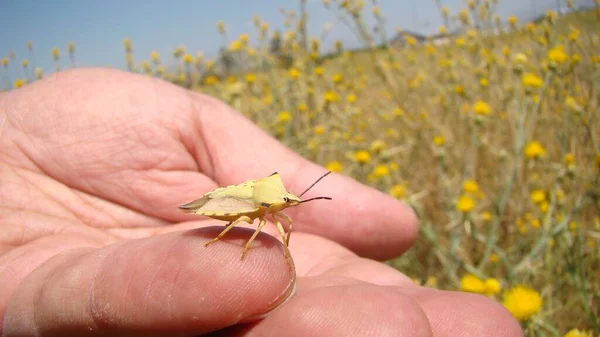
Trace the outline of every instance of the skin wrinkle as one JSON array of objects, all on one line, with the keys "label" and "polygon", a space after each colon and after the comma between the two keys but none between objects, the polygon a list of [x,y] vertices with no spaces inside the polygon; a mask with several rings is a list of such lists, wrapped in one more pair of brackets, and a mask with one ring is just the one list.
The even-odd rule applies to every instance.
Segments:
[{"label": "skin wrinkle", "polygon": [[[100,259],[97,263],[97,267],[92,280],[88,297],[89,308],[90,316],[92,320],[92,323],[96,329],[100,329],[101,327],[108,328],[113,327],[111,323],[105,320],[103,316],[103,309],[98,307],[98,304],[96,300],[96,283],[98,279],[98,276],[109,257],[116,253],[120,246],[124,245],[128,242],[121,242],[113,245],[112,249],[106,249],[99,254]],[[128,282],[131,282],[131,276]]]},{"label": "skin wrinkle", "polygon": [[[214,181],[217,182],[213,156],[212,158],[212,153],[208,148],[206,133],[204,122],[205,110],[208,108],[209,104],[204,105],[200,108],[194,99],[201,99],[205,100],[205,97],[189,93],[188,95],[190,99],[190,103],[192,123],[191,123],[199,135],[198,142],[194,142],[190,143],[186,142],[181,143],[185,144],[188,151],[194,160],[200,171]],[[200,160],[202,159],[196,156],[200,154],[203,154],[207,160]],[[189,137],[190,141],[193,137]],[[200,146],[200,152],[198,151]]]},{"label": "skin wrinkle", "polygon": [[175,269],[174,274],[174,278],[168,291],[167,311],[167,315],[170,321],[171,320],[173,319],[172,309],[173,307],[173,301],[174,297],[173,295],[173,291],[181,273],[181,265],[177,264],[176,264],[172,267]]},{"label": "skin wrinkle", "polygon": [[[306,276],[321,275],[332,270],[335,265],[335,267],[351,265],[352,261],[348,261],[356,258],[356,255],[353,253],[346,253],[351,255],[344,255],[338,254],[334,255],[330,255],[323,259],[319,260],[309,268],[308,268],[304,274]],[[337,262],[340,265],[336,265]],[[341,263],[343,260],[343,264]]]},{"label": "skin wrinkle", "polygon": [[[29,160],[42,174],[47,176],[52,177],[48,172],[44,172],[44,170],[39,166],[37,164],[32,157],[28,155],[24,148],[17,144],[17,146],[21,151]],[[81,193],[89,194],[86,192],[78,189],[61,182],[55,179],[52,180],[72,190],[78,191]],[[113,200],[104,199],[119,207],[126,209],[132,209],[124,205],[118,203]],[[74,216],[78,215],[71,210],[65,207],[59,202],[56,203],[61,208],[67,211]],[[55,200],[51,196],[45,193],[38,188],[39,191],[47,196],[49,200]],[[137,214],[145,216],[145,215],[137,210],[135,210]],[[93,227],[91,223],[86,223],[86,225]],[[27,170],[34,173],[38,173],[31,170]],[[95,190],[94,189],[90,187],[91,190]],[[87,181],[84,178],[83,181]],[[120,173],[124,171],[118,172]],[[151,217],[155,219],[155,217]]]},{"label": "skin wrinkle", "polygon": [[[76,189],[73,190],[83,202],[111,219],[112,223],[103,223],[105,226],[95,226],[95,228],[116,228],[120,229],[133,228],[141,228],[139,227],[132,227],[132,224],[125,222],[125,219],[121,220],[121,217],[115,216],[113,214],[118,212],[122,215],[121,211],[136,217],[141,217],[139,221],[154,227],[160,227],[168,225],[168,222],[162,220],[154,217],[149,216],[115,203],[106,200]],[[111,209],[109,210],[110,207],[114,207],[118,208],[117,210]],[[114,223],[116,227],[112,227]],[[104,208],[100,205],[106,206]]]},{"label": "skin wrinkle", "polygon": [[3,116],[2,121],[0,123],[0,143],[2,140],[2,138],[4,134],[5,125],[7,124],[7,120],[8,118],[6,112]]},{"label": "skin wrinkle", "polygon": [[[56,200],[52,195],[48,193],[37,184],[34,184],[30,181],[24,176],[18,173],[18,171],[14,171],[14,173],[27,183],[27,187],[40,193],[45,196],[47,200],[53,202],[53,205],[57,206],[60,209],[71,215],[73,220],[79,220],[79,223],[85,225],[90,225],[83,222],[81,218],[70,209],[62,204],[62,203]],[[58,183],[55,179],[54,181]]]},{"label": "skin wrinkle", "polygon": [[[160,274],[161,270],[165,265],[174,248],[178,246],[179,243],[178,240],[173,240],[173,241],[168,249],[166,254],[164,254],[158,264],[153,266],[154,272],[146,289],[144,297],[143,302],[147,304],[151,302],[153,300],[151,294],[152,289],[153,285],[156,280],[157,276]],[[144,307],[144,311],[147,311],[147,305]]]}]

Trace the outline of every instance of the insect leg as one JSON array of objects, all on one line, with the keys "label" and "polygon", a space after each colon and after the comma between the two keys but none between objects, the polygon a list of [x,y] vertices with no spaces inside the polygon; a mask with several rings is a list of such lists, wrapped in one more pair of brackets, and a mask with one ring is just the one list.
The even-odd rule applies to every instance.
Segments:
[{"label": "insect leg", "polygon": [[284,244],[287,246],[289,246],[289,240],[292,229],[293,220],[286,214],[282,212],[278,212],[280,213],[276,213],[273,215],[287,221],[289,223],[288,227],[288,231],[287,234],[284,239]]},{"label": "insect leg", "polygon": [[275,221],[276,226],[283,239],[285,251],[285,255],[286,261],[291,270],[292,269],[291,262],[291,254],[287,245],[287,237],[284,229],[280,221]]},{"label": "insect leg", "polygon": [[247,216],[241,216],[241,217],[235,220],[228,223],[223,231],[216,237],[210,241],[205,244],[205,246],[207,246],[217,241],[223,237],[226,233],[238,223],[244,221],[248,222],[248,223],[252,224],[253,220]]},{"label": "insect leg", "polygon": [[245,256],[250,245],[254,240],[258,234],[266,224],[266,220],[262,217],[258,219],[260,219],[260,222],[257,228],[253,234],[244,247],[241,257],[242,260]]}]

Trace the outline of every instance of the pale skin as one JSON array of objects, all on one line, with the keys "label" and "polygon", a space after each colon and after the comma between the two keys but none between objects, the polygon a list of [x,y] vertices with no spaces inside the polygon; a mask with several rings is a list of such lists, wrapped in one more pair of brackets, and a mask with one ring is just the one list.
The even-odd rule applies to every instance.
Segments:
[{"label": "pale skin", "polygon": [[418,233],[416,218],[410,209],[394,199],[340,175],[332,174],[314,187],[334,200],[308,203],[285,210],[294,222],[294,241],[289,242],[295,273],[288,270],[280,228],[269,221],[255,239],[243,260],[239,259],[242,248],[259,224],[240,223],[208,248],[204,245],[220,233],[227,222],[179,213],[177,206],[215,188],[258,178],[278,170],[291,193],[300,192],[325,170],[305,160],[262,132],[242,115],[213,99],[158,80],[113,70],[83,69],[63,72],[17,90],[0,94],[0,323],[0,336],[195,336],[202,335],[257,336],[523,336],[519,325],[498,302],[476,295],[418,287],[407,276],[377,261],[397,256],[411,247]]}]

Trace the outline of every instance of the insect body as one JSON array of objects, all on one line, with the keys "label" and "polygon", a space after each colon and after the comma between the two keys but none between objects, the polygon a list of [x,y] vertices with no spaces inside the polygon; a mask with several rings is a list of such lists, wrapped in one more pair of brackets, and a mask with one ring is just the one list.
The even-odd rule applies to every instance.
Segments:
[{"label": "insect body", "polygon": [[[260,221],[259,225],[244,247],[241,257],[243,259],[250,245],[267,222],[265,216],[270,215],[282,238],[286,251],[286,260],[291,269],[291,256],[288,249],[292,223],[292,219],[281,211],[286,208],[294,206],[312,200],[323,199],[332,200],[328,197],[317,197],[301,201],[301,197],[317,183],[331,172],[327,172],[301,194],[297,196],[286,190],[278,173],[276,172],[269,176],[258,180],[250,180],[240,184],[218,188],[189,203],[179,206],[180,210],[186,213],[198,214],[221,220],[228,221],[223,231],[216,237],[204,245],[207,246],[221,239],[229,230],[242,221],[252,224],[257,217]],[[287,234],[279,220],[285,220],[289,224]]]}]

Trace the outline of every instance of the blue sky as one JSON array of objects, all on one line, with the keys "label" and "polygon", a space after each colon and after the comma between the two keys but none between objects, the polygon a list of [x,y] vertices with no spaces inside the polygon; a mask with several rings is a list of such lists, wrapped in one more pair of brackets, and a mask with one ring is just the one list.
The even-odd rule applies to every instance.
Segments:
[{"label": "blue sky", "polygon": [[[190,53],[202,51],[209,56],[214,56],[222,43],[222,38],[216,32],[215,24],[219,20],[225,20],[230,37],[236,37],[245,32],[253,38],[258,34],[251,24],[252,16],[256,14],[269,23],[271,28],[284,30],[280,8],[295,9],[299,6],[297,0],[227,0],[211,1],[189,0],[169,1],[155,0],[143,1],[139,0],[121,1],[116,0],[94,1],[60,0],[46,1],[20,0],[0,0],[0,57],[6,57],[12,50],[16,55],[9,70],[13,78],[22,75],[19,62],[26,57],[32,65],[42,67],[47,74],[54,68],[50,50],[57,46],[61,51],[63,67],[68,65],[66,50],[69,41],[74,41],[78,66],[109,66],[124,69],[125,63],[122,41],[126,36],[133,41],[135,60],[149,59],[151,50],[157,50],[165,61],[170,59],[173,50],[182,43]],[[387,29],[391,36],[395,27],[428,33],[436,30],[442,23],[440,14],[433,0],[379,0],[380,8],[387,20]],[[357,46],[357,40],[348,28],[336,19],[332,11],[324,8],[320,0],[308,0],[309,34],[313,36],[319,35],[325,23],[330,22],[333,27],[325,44],[333,45],[334,40],[340,39],[348,47]],[[498,14],[503,18],[514,13],[523,21],[549,9],[554,9],[565,0],[500,0]],[[464,7],[466,0],[440,0],[454,13]],[[33,41],[34,55],[30,54],[26,47],[27,41]],[[580,4],[590,4],[595,0],[574,0]]]}]

